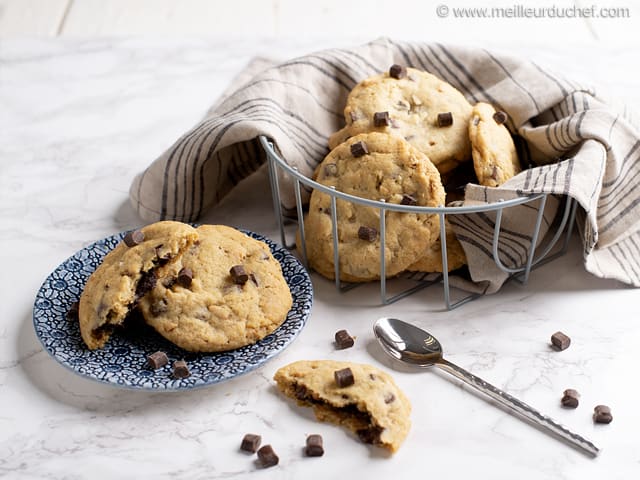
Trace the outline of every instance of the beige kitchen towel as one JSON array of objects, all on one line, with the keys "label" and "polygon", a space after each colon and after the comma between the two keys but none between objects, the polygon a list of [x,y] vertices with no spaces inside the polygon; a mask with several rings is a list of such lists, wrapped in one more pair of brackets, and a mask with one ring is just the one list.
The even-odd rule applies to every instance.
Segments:
[{"label": "beige kitchen towel", "polygon": [[[582,231],[586,269],[597,276],[616,279],[640,287],[640,135],[637,121],[626,107],[613,104],[590,86],[580,84],[522,58],[516,58],[480,49],[429,43],[403,43],[384,38],[355,48],[326,50],[271,66],[262,62],[260,73],[237,79],[233,91],[217,102],[203,119],[133,181],[130,192],[132,204],[144,220],[174,219],[192,222],[266,161],[256,137],[262,134],[272,139],[285,160],[308,176],[328,152],[327,138],[345,124],[342,113],[348,93],[356,83],[397,63],[425,70],[456,86],[471,103],[485,101],[509,114],[508,128],[522,140],[518,142],[521,162],[530,167],[497,190],[471,185],[466,190],[466,201],[478,202],[540,192],[571,196],[584,212]],[[467,254],[471,275],[488,293],[497,290],[506,278],[504,272],[486,267],[493,264],[491,248],[493,218],[489,215],[450,218]],[[498,253],[506,266],[519,264],[532,229],[526,213],[530,206],[511,208],[505,212],[506,229]],[[282,201],[285,208],[295,207],[291,184],[282,184]]]}]

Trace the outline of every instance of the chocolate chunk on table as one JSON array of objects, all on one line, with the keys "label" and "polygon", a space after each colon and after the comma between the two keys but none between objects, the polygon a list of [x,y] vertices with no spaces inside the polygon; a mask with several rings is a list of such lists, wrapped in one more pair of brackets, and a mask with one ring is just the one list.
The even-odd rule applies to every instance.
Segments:
[{"label": "chocolate chunk on table", "polygon": [[335,344],[338,349],[343,349],[352,347],[354,344],[354,339],[347,331],[343,329],[336,332],[335,335]]},{"label": "chocolate chunk on table", "polygon": [[444,127],[451,126],[453,123],[453,117],[451,112],[442,112],[444,113],[439,113],[437,116],[437,125],[440,127]]},{"label": "chocolate chunk on table", "polygon": [[305,451],[306,455],[310,457],[314,457],[323,456],[324,452],[323,443],[323,439],[321,435],[317,434],[312,434],[307,437],[306,442],[306,446]]},{"label": "chocolate chunk on table", "polygon": [[190,287],[192,282],[193,277],[193,273],[191,269],[187,267],[183,267],[178,273],[177,282],[180,285],[186,288]]},{"label": "chocolate chunk on table", "polygon": [[610,407],[604,405],[598,405],[594,408],[593,421],[596,423],[600,423],[607,424],[612,422],[612,416],[611,412]]},{"label": "chocolate chunk on table", "polygon": [[129,247],[133,247],[140,244],[144,241],[144,233],[139,230],[133,230],[135,231],[128,232],[125,236],[123,240],[125,244]]},{"label": "chocolate chunk on table", "polygon": [[551,343],[556,349],[561,351],[567,349],[570,345],[571,341],[570,337],[559,331],[551,335]]},{"label": "chocolate chunk on table", "polygon": [[407,71],[405,67],[397,64],[394,64],[390,67],[389,72],[389,76],[396,79],[400,79],[406,77],[407,75]]},{"label": "chocolate chunk on table", "polygon": [[255,453],[258,449],[261,443],[261,436],[259,435],[248,433],[243,438],[241,444],[240,449],[251,453]]},{"label": "chocolate chunk on table", "polygon": [[561,401],[562,407],[573,408],[577,408],[579,404],[579,393],[574,389],[566,389],[563,394]]},{"label": "chocolate chunk on table", "polygon": [[244,285],[248,281],[249,277],[243,265],[236,265],[230,268],[230,274],[235,284]]},{"label": "chocolate chunk on table", "polygon": [[178,360],[173,363],[173,377],[177,379],[181,379],[188,378],[191,374],[185,361],[183,360]]},{"label": "chocolate chunk on table", "polygon": [[378,112],[374,113],[373,122],[375,127],[384,127],[389,126],[391,125],[391,121],[388,110],[383,112]]},{"label": "chocolate chunk on table", "polygon": [[265,468],[277,465],[279,461],[279,457],[275,453],[271,445],[265,445],[258,450],[257,453],[260,464]]},{"label": "chocolate chunk on table", "polygon": [[346,387],[353,385],[355,381],[352,370],[348,367],[343,369],[335,371],[334,376],[337,386],[341,388]]},{"label": "chocolate chunk on table", "polygon": [[353,143],[350,147],[351,154],[355,157],[360,157],[365,155],[369,153],[368,147],[367,147],[366,143],[362,141],[358,141],[358,142]]},{"label": "chocolate chunk on table", "polygon": [[370,242],[374,242],[377,238],[378,232],[376,228],[365,226],[361,226],[358,230],[358,237],[363,240],[369,241]]},{"label": "chocolate chunk on table", "polygon": [[157,351],[147,356],[147,365],[151,368],[155,370],[160,368],[168,364],[169,360],[165,352],[161,351]]}]

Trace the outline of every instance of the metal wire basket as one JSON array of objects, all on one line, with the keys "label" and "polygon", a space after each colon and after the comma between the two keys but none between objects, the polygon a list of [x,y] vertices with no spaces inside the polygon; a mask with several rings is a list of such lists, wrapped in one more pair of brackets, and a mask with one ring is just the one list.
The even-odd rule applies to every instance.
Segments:
[{"label": "metal wire basket", "polygon": [[[445,306],[449,311],[482,295],[477,293],[472,293],[452,302],[448,265],[445,220],[447,215],[462,215],[475,213],[496,212],[496,216],[492,244],[492,255],[497,267],[509,275],[509,280],[514,279],[525,285],[532,269],[542,265],[566,253],[575,219],[577,202],[569,197],[564,197],[563,213],[551,237],[544,246],[537,246],[548,194],[535,194],[478,206],[449,206],[429,207],[393,204],[363,198],[344,193],[316,182],[300,173],[297,168],[287,164],[276,151],[273,142],[261,135],[260,142],[266,153],[274,209],[281,236],[281,244],[290,249],[295,248],[295,239],[288,242],[285,227],[285,219],[280,196],[279,171],[286,173],[293,181],[294,192],[300,239],[300,251],[304,265],[309,269],[306,248],[305,229],[303,219],[303,201],[301,193],[301,185],[327,194],[330,198],[334,261],[335,284],[338,291],[345,292],[360,284],[347,283],[340,281],[340,271],[336,201],[338,199],[378,209],[380,214],[380,294],[382,304],[389,304],[431,285],[442,283]],[[417,214],[437,214],[439,218],[443,273],[433,274],[411,275],[410,279],[416,281],[414,285],[390,296],[387,293],[385,246],[385,217],[387,211],[416,213]],[[506,208],[538,202],[536,220],[531,233],[531,239],[525,263],[517,267],[507,267],[500,259],[498,252],[503,212]]]}]

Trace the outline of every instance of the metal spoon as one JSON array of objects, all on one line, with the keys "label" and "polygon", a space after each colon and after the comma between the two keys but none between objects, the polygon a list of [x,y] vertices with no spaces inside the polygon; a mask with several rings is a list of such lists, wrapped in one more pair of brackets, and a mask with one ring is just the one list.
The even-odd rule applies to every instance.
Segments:
[{"label": "metal spoon", "polygon": [[593,443],[569,430],[549,417],[542,414],[532,407],[488,383],[469,372],[444,359],[441,345],[436,338],[424,330],[398,319],[384,317],[377,320],[374,325],[374,333],[383,349],[391,356],[403,362],[421,367],[426,367],[434,365],[472,386],[530,422],[544,430],[555,435],[575,447],[592,456],[598,455],[599,449]]}]

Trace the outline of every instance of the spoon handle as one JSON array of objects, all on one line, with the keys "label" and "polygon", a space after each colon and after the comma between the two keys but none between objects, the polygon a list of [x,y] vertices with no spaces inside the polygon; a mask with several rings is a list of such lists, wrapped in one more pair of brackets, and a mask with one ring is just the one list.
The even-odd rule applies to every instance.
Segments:
[{"label": "spoon handle", "polygon": [[477,389],[506,407],[510,410],[520,415],[546,431],[550,432],[590,455],[595,456],[599,453],[599,449],[593,443],[579,435],[571,431],[548,416],[544,415],[532,407],[490,384],[471,373],[442,358],[437,361],[436,365],[445,371]]}]

